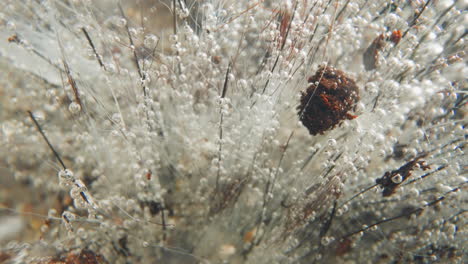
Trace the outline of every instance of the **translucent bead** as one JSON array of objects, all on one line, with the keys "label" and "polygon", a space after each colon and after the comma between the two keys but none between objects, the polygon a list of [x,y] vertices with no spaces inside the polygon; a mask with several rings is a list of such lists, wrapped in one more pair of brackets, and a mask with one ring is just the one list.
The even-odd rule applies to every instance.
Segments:
[{"label": "translucent bead", "polygon": [[72,114],[76,114],[80,112],[81,111],[81,107],[77,102],[73,101],[74,102],[70,103],[68,108],[69,110]]},{"label": "translucent bead", "polygon": [[332,148],[337,146],[337,143],[335,139],[330,139],[328,140],[328,144],[331,148],[332,146]]},{"label": "translucent bead", "polygon": [[84,183],[80,180],[76,180],[75,182],[74,189],[75,187],[78,191],[82,192],[86,192],[88,191],[87,188]]},{"label": "translucent bead", "polygon": [[46,225],[42,225],[40,229],[42,233],[44,233],[48,231],[49,227]]},{"label": "translucent bead", "polygon": [[116,26],[121,27],[125,27],[127,24],[127,20],[124,18],[119,18],[115,20],[114,23]]},{"label": "translucent bead", "polygon": [[55,217],[57,214],[57,210],[53,208],[51,209],[49,209],[48,213],[48,217]]},{"label": "translucent bead", "polygon": [[172,43],[176,43],[178,40],[178,36],[176,35],[170,35],[170,37],[169,38]]},{"label": "translucent bead", "polygon": [[391,179],[393,183],[398,184],[402,182],[403,181],[403,177],[399,174],[395,174],[397,175],[394,175]]},{"label": "translucent bead", "polygon": [[66,185],[70,184],[75,180],[74,175],[72,171],[68,169],[64,169],[66,170],[60,170],[58,173],[59,182],[60,184],[64,184]]},{"label": "translucent bead", "polygon": [[178,11],[178,16],[179,14],[180,19],[184,19],[188,17],[190,14],[189,10],[186,8],[184,8]]},{"label": "translucent bead", "polygon": [[145,47],[150,48],[154,48],[159,40],[159,37],[155,35],[151,34],[147,35],[146,35],[143,42]]},{"label": "translucent bead", "polygon": [[85,229],[83,228],[79,228],[78,230],[77,228],[77,233],[78,237],[83,238],[81,239],[86,239],[87,237],[87,233]]},{"label": "translucent bead", "polygon": [[75,218],[76,220],[76,215],[68,211],[64,211],[62,215],[62,219],[64,223],[67,230],[71,231],[72,229],[71,221],[72,222]]},{"label": "translucent bead", "polygon": [[326,246],[330,244],[334,239],[332,237],[328,237],[326,236],[321,239],[321,244],[324,246]]}]

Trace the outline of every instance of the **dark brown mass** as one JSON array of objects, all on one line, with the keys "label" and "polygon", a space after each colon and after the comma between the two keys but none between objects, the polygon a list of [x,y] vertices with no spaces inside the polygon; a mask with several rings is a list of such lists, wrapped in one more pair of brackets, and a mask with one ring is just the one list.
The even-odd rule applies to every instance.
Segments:
[{"label": "dark brown mass", "polygon": [[[422,170],[429,170],[431,166],[425,165],[425,161],[420,160],[428,155],[428,153],[423,153],[418,156],[396,170],[385,172],[384,176],[380,178],[376,179],[376,182],[383,190],[382,196],[386,197],[390,196],[395,193],[396,188],[407,179],[411,176],[412,172],[418,164]],[[401,175],[401,181],[394,181],[393,179],[396,175]]]},{"label": "dark brown mass", "polygon": [[301,101],[298,107],[298,114],[300,119],[303,124],[309,131],[311,135],[322,134],[324,131],[332,129],[339,124],[343,120],[357,118],[348,112],[354,109],[356,103],[359,99],[359,89],[353,80],[345,75],[342,71],[326,66],[321,66],[316,73],[316,74],[308,79],[310,85],[305,92],[302,92]]}]

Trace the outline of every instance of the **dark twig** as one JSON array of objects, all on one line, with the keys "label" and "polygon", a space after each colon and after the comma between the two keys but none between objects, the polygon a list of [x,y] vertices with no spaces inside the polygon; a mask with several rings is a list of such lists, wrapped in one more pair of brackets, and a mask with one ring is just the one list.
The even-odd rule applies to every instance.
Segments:
[{"label": "dark twig", "polygon": [[[126,16],[120,3],[118,3],[118,7],[120,11],[122,16],[126,21],[125,27],[127,32],[130,44],[130,48],[132,49],[134,57],[134,61],[136,65],[138,72],[139,76],[143,82],[145,80],[145,76],[144,76],[140,66],[139,63],[138,57],[136,51],[132,36],[128,26],[128,20]],[[146,88],[144,84],[143,86],[143,93],[146,98]]]},{"label": "dark twig", "polygon": [[76,82],[72,76],[71,73],[70,69],[66,61],[65,62],[65,58],[63,58],[63,63],[65,71],[65,72],[67,75],[68,82],[72,88],[74,96],[76,103],[78,103],[81,109],[83,109],[82,101],[81,100],[79,94],[78,88]]},{"label": "dark twig", "polygon": [[343,207],[343,206],[353,200],[357,197],[366,192],[372,189],[378,185],[379,184],[374,184],[370,186],[361,191],[354,195],[343,203],[337,208],[339,208]]},{"label": "dark twig", "polygon": [[56,157],[62,166],[65,171],[67,169],[64,163],[60,157],[58,153],[52,145],[46,136],[41,127],[35,118],[31,111],[28,110],[27,112],[34,123],[37,129],[42,136],[45,141]]},{"label": "dark twig", "polygon": [[83,26],[82,30],[87,40],[93,51],[95,56],[98,61],[99,65],[105,70],[106,70],[106,68],[101,59],[101,58],[97,52],[97,51],[93,42],[85,28]]},{"label": "dark twig", "polygon": [[[222,130],[223,122],[223,114],[222,107],[221,105],[220,112],[220,119],[219,132],[219,136],[220,142],[218,152],[218,168],[216,182],[216,193],[218,193],[219,189],[219,184],[221,165],[221,160],[222,156],[221,155],[222,151],[222,147],[223,129]],[[221,95],[221,99],[225,98],[228,86],[230,69],[231,69],[231,63],[229,63],[228,68],[226,72],[223,88]]]},{"label": "dark twig", "polygon": [[443,194],[443,195],[436,199],[428,203],[421,207],[414,209],[403,214],[388,218],[385,218],[372,224],[360,229],[349,233],[343,236],[343,238],[346,238],[359,233],[362,232],[366,231],[372,228],[373,227],[378,226],[384,223],[389,222],[394,220],[412,215],[416,213],[422,212],[426,207],[434,206],[442,201],[446,198],[448,194],[456,192],[460,190],[467,182],[465,182],[458,187],[457,187]]}]

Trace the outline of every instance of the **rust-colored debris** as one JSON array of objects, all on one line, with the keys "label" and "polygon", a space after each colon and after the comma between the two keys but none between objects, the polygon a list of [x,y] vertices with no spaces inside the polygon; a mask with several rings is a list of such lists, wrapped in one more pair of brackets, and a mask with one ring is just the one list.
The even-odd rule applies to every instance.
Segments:
[{"label": "rust-colored debris", "polygon": [[[431,168],[427,164],[426,166],[425,161],[421,160],[423,158],[427,156],[427,153],[423,153],[408,162],[399,168],[399,169],[388,172],[385,172],[384,176],[380,178],[376,179],[376,182],[383,190],[382,196],[386,197],[390,196],[395,193],[397,187],[407,179],[410,177],[412,172],[417,165],[423,170],[427,170]],[[399,179],[397,180],[393,177],[398,177]]]},{"label": "rust-colored debris", "polygon": [[346,76],[344,72],[328,66],[321,66],[316,73],[316,74],[308,79],[310,85],[305,92],[302,92],[301,102],[298,108],[299,117],[304,126],[308,129],[311,135],[322,134],[326,131],[332,129],[346,119],[353,119],[358,117],[349,113],[354,108],[356,103],[359,99],[359,90],[353,79]]}]

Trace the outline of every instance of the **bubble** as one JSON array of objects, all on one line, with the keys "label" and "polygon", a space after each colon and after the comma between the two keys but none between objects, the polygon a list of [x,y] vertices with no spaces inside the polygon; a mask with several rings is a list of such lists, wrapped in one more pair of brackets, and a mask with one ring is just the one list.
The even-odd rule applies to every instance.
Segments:
[{"label": "bubble", "polygon": [[40,229],[42,233],[44,233],[48,231],[49,227],[46,225],[42,225]]},{"label": "bubble", "polygon": [[8,21],[6,25],[7,30],[11,31],[15,31],[16,29],[16,24],[14,22]]},{"label": "bubble", "polygon": [[453,188],[449,186],[441,183],[437,183],[435,186],[437,189],[438,190],[441,192],[445,193],[446,192],[450,192],[452,189]]},{"label": "bubble", "polygon": [[189,10],[187,8],[183,8],[183,9],[178,10],[178,14],[180,19],[184,19],[188,17],[190,14]]},{"label": "bubble", "polygon": [[145,47],[150,48],[154,48],[158,42],[159,41],[159,37],[153,34],[150,34],[146,35],[143,42]]},{"label": "bubble", "polygon": [[53,208],[51,209],[49,209],[48,213],[48,217],[55,217],[57,214],[57,210]]},{"label": "bubble", "polygon": [[178,36],[173,34],[174,35],[170,35],[170,38],[169,38],[172,43],[176,43],[178,40]]},{"label": "bubble", "polygon": [[66,170],[60,170],[58,173],[59,182],[62,184],[70,184],[75,180],[74,175],[72,171],[68,169],[64,169]]},{"label": "bubble", "polygon": [[187,80],[187,75],[183,74],[180,74],[179,76],[179,80],[182,82],[186,82]]},{"label": "bubble", "polygon": [[169,71],[166,65],[161,65],[159,71],[160,74],[163,75],[167,75]]},{"label": "bubble", "polygon": [[391,179],[393,183],[398,184],[402,182],[403,181],[403,177],[399,174],[395,174],[397,175],[394,175]]},{"label": "bubble", "polygon": [[321,243],[323,246],[327,246],[328,245],[332,242],[333,242],[334,239],[332,237],[328,237],[326,236],[321,239]]},{"label": "bubble", "polygon": [[111,118],[114,123],[119,124],[121,123],[122,119],[121,115],[119,114],[121,113],[114,113]]},{"label": "bubble", "polygon": [[114,24],[119,27],[125,27],[127,24],[127,20],[124,18],[117,18],[114,20]]},{"label": "bubble", "polygon": [[332,146],[332,148],[337,146],[337,143],[335,139],[330,139],[328,140],[328,144],[331,148]]},{"label": "bubble", "polygon": [[222,244],[218,252],[219,254],[222,258],[226,258],[236,253],[236,249],[234,245],[228,244],[224,244],[223,246]]},{"label": "bubble", "polygon": [[45,114],[44,112],[39,110],[40,111],[34,111],[33,114],[36,120],[39,121],[45,120]]},{"label": "bubble", "polygon": [[80,112],[81,110],[81,105],[74,101],[71,103],[70,103],[68,108],[69,110],[72,114],[76,114]]},{"label": "bubble", "polygon": [[105,63],[105,68],[107,69],[106,73],[109,75],[113,75],[117,73],[118,73],[118,71],[116,65],[112,63],[107,63],[106,65]]},{"label": "bubble", "polygon": [[419,196],[420,193],[418,189],[417,188],[413,188],[408,192],[412,193],[413,196]]},{"label": "bubble", "polygon": [[443,0],[439,2],[438,8],[440,8],[440,10],[444,10],[448,8],[452,5],[453,5],[453,0]]},{"label": "bubble", "polygon": [[52,98],[56,96],[56,90],[54,89],[48,89],[46,92],[46,97],[48,98]]},{"label": "bubble", "polygon": [[74,188],[78,188],[76,189],[81,192],[86,192],[88,191],[87,188],[84,183],[80,180],[76,180],[75,183]]},{"label": "bubble", "polygon": [[68,221],[66,220],[70,221],[76,219],[76,215],[68,211],[64,211],[62,215],[62,218],[67,219],[64,221]]},{"label": "bubble", "polygon": [[68,230],[66,231],[73,231],[72,224],[71,226],[71,221],[75,219],[76,217],[76,215],[68,211],[64,211],[62,215],[62,219],[66,229]]},{"label": "bubble", "polygon": [[78,228],[76,234],[77,232],[78,237],[83,238],[81,239],[86,239],[87,237],[87,233],[85,229],[83,228]]},{"label": "bubble", "polygon": [[432,42],[427,45],[426,50],[430,55],[437,55],[443,52],[444,51],[444,47],[440,44],[437,42]]}]

